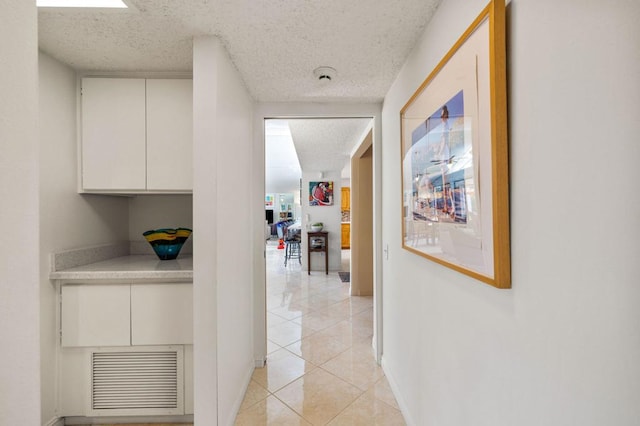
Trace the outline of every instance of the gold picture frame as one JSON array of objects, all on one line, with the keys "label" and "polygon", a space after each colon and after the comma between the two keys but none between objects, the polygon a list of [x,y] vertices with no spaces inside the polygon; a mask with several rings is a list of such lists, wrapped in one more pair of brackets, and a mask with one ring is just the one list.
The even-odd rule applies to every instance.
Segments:
[{"label": "gold picture frame", "polygon": [[458,40],[401,109],[402,247],[407,250],[498,288],[511,288],[506,75],[505,0],[492,0]]}]

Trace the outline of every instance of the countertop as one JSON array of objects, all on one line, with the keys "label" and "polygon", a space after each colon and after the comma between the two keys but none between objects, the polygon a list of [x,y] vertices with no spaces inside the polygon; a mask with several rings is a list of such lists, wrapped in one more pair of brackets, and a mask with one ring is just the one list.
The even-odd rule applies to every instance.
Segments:
[{"label": "countertop", "polygon": [[189,281],[193,281],[193,259],[191,255],[180,255],[176,260],[160,260],[154,255],[127,255],[87,264],[50,272],[50,279],[55,280],[149,280],[155,279]]}]

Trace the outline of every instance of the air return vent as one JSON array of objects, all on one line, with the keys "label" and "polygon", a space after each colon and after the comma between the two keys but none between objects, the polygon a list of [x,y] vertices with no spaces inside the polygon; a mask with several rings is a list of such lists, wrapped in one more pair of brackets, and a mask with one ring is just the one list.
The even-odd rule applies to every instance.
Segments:
[{"label": "air return vent", "polygon": [[116,352],[98,352],[92,353],[92,387],[91,410],[93,414],[111,414],[116,415],[129,413],[146,414],[182,414],[182,352],[173,351],[164,351],[132,352],[128,351]]}]

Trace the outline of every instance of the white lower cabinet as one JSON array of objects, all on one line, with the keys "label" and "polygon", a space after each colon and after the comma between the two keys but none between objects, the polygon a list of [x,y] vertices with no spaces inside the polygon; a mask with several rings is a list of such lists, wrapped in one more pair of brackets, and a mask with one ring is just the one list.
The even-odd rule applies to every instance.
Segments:
[{"label": "white lower cabinet", "polygon": [[131,345],[183,344],[193,344],[193,300],[192,285],[176,284],[133,284],[131,288]]},{"label": "white lower cabinet", "polygon": [[60,360],[59,364],[60,384],[60,415],[65,417],[180,415],[193,413],[193,296],[191,283],[141,283],[67,283],[60,286]]},{"label": "white lower cabinet", "polygon": [[62,286],[61,295],[61,341],[63,347],[94,346],[163,345],[193,344],[193,300],[192,285],[185,283],[161,283],[117,284],[108,284],[67,284]]},{"label": "white lower cabinet", "polygon": [[64,285],[61,292],[62,306],[61,326],[63,347],[85,346],[130,346],[130,285],[112,284],[94,284],[92,285]]}]

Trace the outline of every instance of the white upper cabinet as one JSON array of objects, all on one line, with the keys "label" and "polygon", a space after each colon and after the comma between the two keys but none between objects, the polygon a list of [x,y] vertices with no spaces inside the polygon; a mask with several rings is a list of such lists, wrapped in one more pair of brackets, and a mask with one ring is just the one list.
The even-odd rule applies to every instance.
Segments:
[{"label": "white upper cabinet", "polygon": [[82,78],[82,93],[81,190],[87,192],[110,193],[143,193],[152,192],[169,193],[191,192],[192,185],[192,79]]},{"label": "white upper cabinet", "polygon": [[145,79],[119,79],[85,78],[82,83],[82,187],[86,190],[146,190],[146,168]]},{"label": "white upper cabinet", "polygon": [[148,79],[146,83],[147,117],[147,190],[168,190],[191,191],[193,186],[192,181],[192,134],[193,130],[192,109],[192,80],[166,79]]}]

